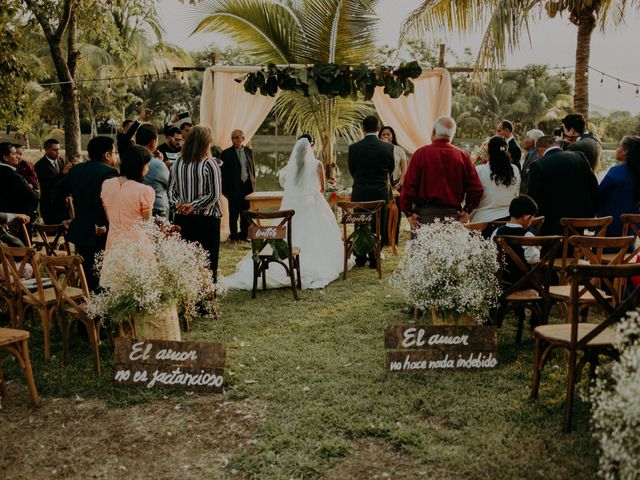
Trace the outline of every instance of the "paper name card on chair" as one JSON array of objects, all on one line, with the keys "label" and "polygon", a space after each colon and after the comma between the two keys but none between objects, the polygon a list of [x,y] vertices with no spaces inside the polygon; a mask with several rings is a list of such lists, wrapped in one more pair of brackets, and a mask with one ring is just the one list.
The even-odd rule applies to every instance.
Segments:
[{"label": "paper name card on chair", "polygon": [[345,213],[342,217],[342,223],[345,224],[355,223],[356,224],[363,224],[370,223],[374,217],[374,213]]},{"label": "paper name card on chair", "polygon": [[286,238],[286,226],[262,226],[250,225],[248,233],[248,237],[251,239],[261,240],[284,239]]},{"label": "paper name card on chair", "polygon": [[193,342],[142,340],[121,337],[114,340],[115,347],[114,358],[117,365],[114,380],[117,385],[140,385],[148,388],[163,387],[206,393],[222,393],[223,388],[226,348],[223,343],[207,342]]},{"label": "paper name card on chair", "polygon": [[476,371],[494,369],[497,365],[497,335],[495,326],[458,326],[454,325],[440,326],[429,326],[412,325],[404,326],[394,325],[385,327],[385,346],[386,350],[385,369],[391,372],[432,371]]}]

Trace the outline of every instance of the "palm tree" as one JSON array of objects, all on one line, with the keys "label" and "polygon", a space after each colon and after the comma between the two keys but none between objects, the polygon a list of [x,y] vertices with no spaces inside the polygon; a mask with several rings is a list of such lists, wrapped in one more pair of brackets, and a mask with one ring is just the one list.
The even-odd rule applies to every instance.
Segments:
[{"label": "palm tree", "polygon": [[589,105],[588,71],[592,33],[598,24],[602,28],[620,23],[623,19],[627,5],[640,5],[637,0],[424,0],[405,20],[401,33],[401,39],[413,33],[421,34],[427,31],[441,31],[447,29],[456,29],[460,31],[468,31],[477,29],[488,19],[487,25],[476,61],[478,67],[504,63],[507,50],[514,50],[519,44],[521,31],[528,32],[530,18],[536,16],[553,18],[566,12],[571,23],[577,26],[577,40],[575,64],[574,111],[581,113],[587,118]]},{"label": "palm tree", "polygon": [[[218,32],[227,34],[249,54],[255,57],[258,62],[281,64],[308,64],[320,62],[326,63],[349,64],[361,63],[374,52],[375,19],[373,13],[376,0],[210,0],[197,7],[204,17],[195,28],[194,32]],[[282,118],[287,118],[286,126],[300,133],[304,131],[314,134],[322,151],[322,160],[330,177],[335,163],[335,135],[341,135],[351,142],[360,134],[358,120],[374,111],[371,106],[362,102],[314,95],[307,97],[290,92],[286,92],[278,98],[276,108]]]}]

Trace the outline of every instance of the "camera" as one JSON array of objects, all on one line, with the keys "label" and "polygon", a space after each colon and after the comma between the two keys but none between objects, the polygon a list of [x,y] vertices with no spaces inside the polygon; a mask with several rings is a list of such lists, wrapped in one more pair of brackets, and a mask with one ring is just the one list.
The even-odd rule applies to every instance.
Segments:
[{"label": "camera", "polygon": [[553,133],[554,137],[563,137],[564,135],[564,129],[562,125],[559,126],[559,127],[553,130]]}]

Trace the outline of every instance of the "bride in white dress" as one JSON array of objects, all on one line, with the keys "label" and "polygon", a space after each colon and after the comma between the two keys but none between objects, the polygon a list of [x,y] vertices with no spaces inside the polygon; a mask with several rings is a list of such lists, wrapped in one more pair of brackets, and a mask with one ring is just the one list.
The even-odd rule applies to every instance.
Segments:
[{"label": "bride in white dress", "polygon": [[[292,218],[292,246],[300,248],[301,281],[302,289],[313,289],[322,288],[339,276],[343,267],[343,245],[340,231],[333,212],[323,195],[324,187],[324,171],[322,163],[315,159],[309,139],[301,137],[295,144],[288,163],[279,173],[280,182],[284,189],[281,210],[295,210],[295,214]],[[253,285],[253,263],[250,253],[238,263],[234,274],[220,279],[220,283],[224,288],[251,290]],[[280,265],[272,263],[266,273],[267,288],[287,287],[291,285],[290,280],[285,271]],[[262,289],[262,282],[260,278],[257,285]]]}]

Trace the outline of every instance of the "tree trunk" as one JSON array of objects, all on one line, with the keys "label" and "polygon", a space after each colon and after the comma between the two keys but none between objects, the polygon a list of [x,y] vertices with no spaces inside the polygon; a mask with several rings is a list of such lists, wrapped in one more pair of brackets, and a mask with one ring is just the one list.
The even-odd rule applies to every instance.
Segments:
[{"label": "tree trunk", "polygon": [[590,58],[590,50],[592,33],[596,26],[595,11],[585,9],[577,15],[577,25],[578,29],[577,34],[576,57],[574,94],[574,104],[573,108],[574,112],[583,114],[586,120],[588,119],[589,109],[589,86],[588,69]]}]

